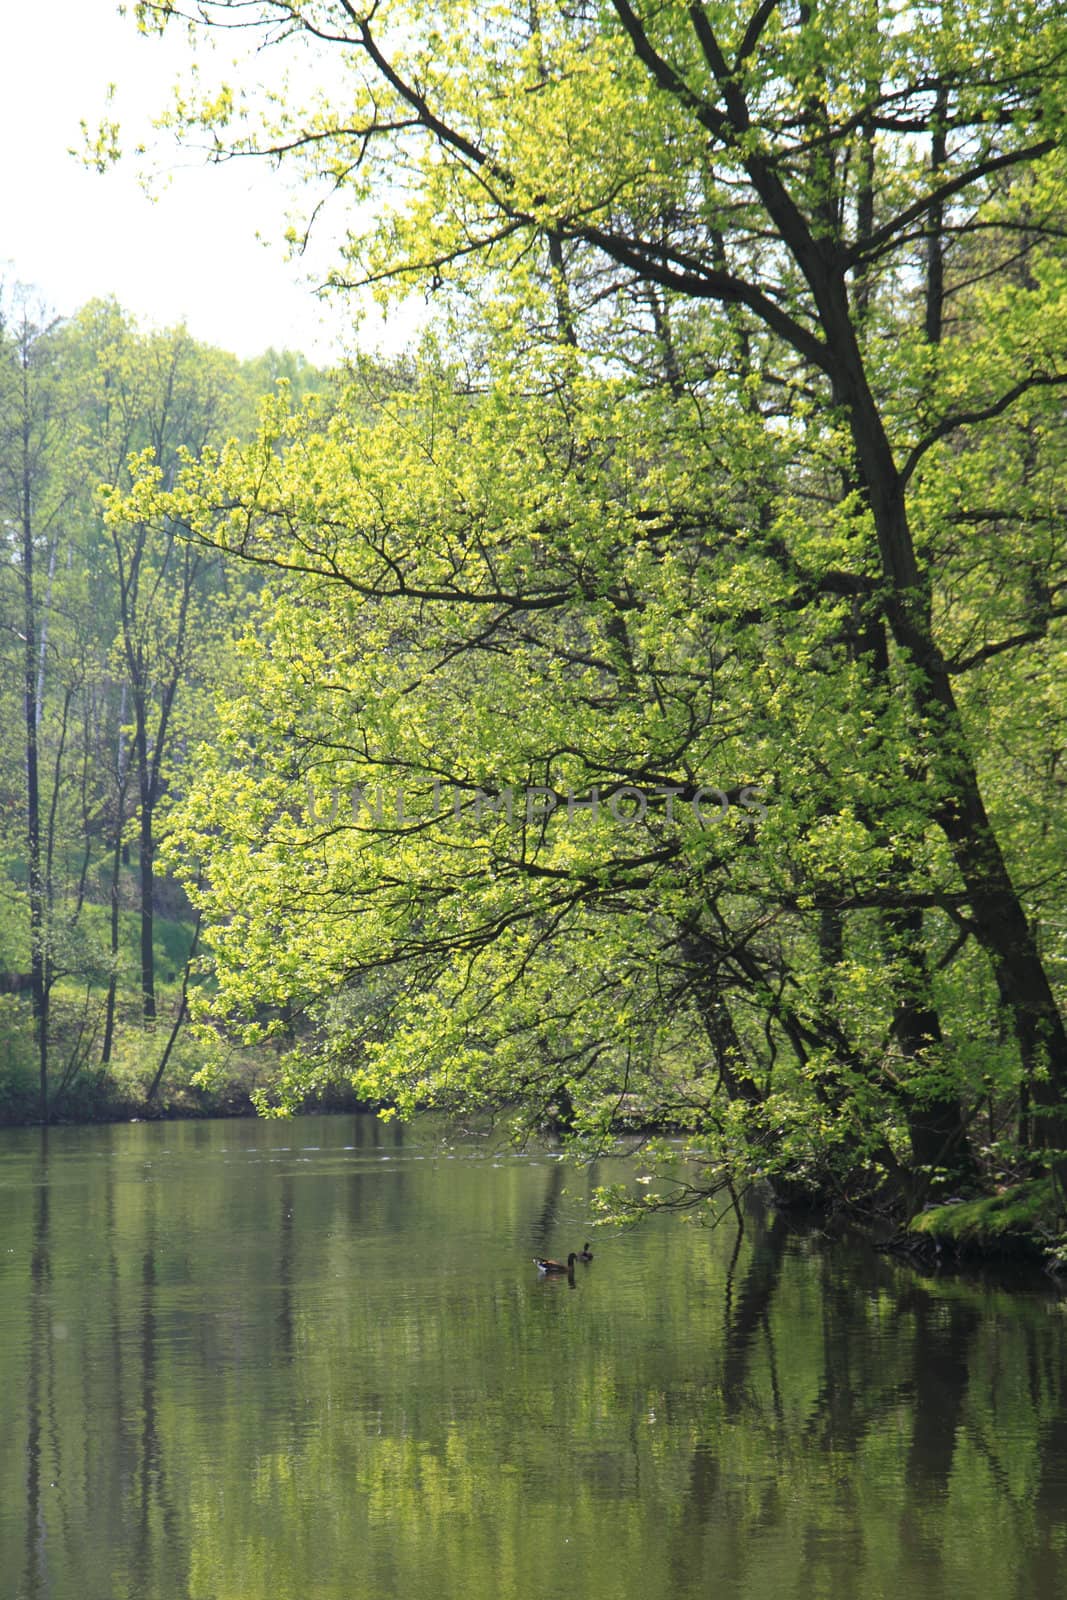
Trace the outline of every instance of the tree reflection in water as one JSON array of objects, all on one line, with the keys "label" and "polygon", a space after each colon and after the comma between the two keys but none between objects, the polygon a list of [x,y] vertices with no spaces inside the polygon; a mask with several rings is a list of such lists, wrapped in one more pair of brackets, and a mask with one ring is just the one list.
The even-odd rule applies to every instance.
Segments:
[{"label": "tree reflection in water", "polygon": [[1041,1284],[1015,1289],[965,1278],[926,1279],[861,1246],[797,1232],[782,1216],[750,1210],[741,1236],[732,1217],[709,1231],[662,1218],[634,1234],[600,1235],[572,1293],[544,1293],[528,1260],[535,1250],[564,1255],[585,1237],[589,1177],[547,1157],[487,1157],[484,1141],[441,1151],[424,1137],[363,1117],[300,1121],[38,1132],[8,1135],[0,1151],[0,1366],[0,1567],[26,1600],[220,1595],[349,1597],[355,1572],[361,1596],[641,1597],[979,1596],[986,1600],[1058,1594],[1067,1546],[1067,1370],[1062,1302]]}]

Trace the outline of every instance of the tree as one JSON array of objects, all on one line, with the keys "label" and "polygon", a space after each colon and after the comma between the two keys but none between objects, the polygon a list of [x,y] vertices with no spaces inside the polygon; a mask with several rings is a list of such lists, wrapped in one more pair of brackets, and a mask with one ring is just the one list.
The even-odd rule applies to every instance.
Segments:
[{"label": "tree", "polygon": [[[139,845],[141,1011],[151,1021],[155,1011],[155,845],[160,805],[184,758],[192,728],[202,738],[211,723],[205,675],[225,678],[224,658],[241,586],[228,586],[217,559],[163,536],[105,521],[101,484],[117,492],[129,485],[131,457],[169,483],[184,449],[195,453],[233,417],[249,412],[248,385],[235,360],[194,344],[184,331],[142,334],[114,302],[95,302],[69,319],[47,323],[16,296],[0,339],[0,497],[7,557],[0,568],[0,691],[5,697],[4,892],[24,908],[25,934],[13,940],[7,959],[6,989],[31,995],[36,1039],[39,1115],[46,1120],[85,1066],[113,1059],[122,972],[121,909],[130,824],[136,819]],[[103,935],[95,903],[109,901],[109,933]],[[96,992],[107,984],[102,1015]]]},{"label": "tree", "polygon": [[[156,1019],[154,909],[156,814],[170,774],[176,732],[182,729],[175,712],[179,694],[195,690],[198,661],[207,657],[226,625],[226,602],[212,623],[212,607],[223,595],[218,564],[167,536],[151,540],[144,528],[101,524],[100,506],[94,497],[99,484],[116,493],[128,482],[131,457],[169,483],[184,449],[196,454],[224,427],[238,387],[236,361],[197,345],[183,329],[143,335],[115,303],[97,303],[84,308],[71,327],[73,354],[81,381],[81,465],[90,491],[85,513],[104,539],[94,558],[106,589],[113,626],[111,671],[128,710],[131,738],[120,725],[114,735],[111,900],[111,962],[118,956],[118,877],[120,849],[127,821],[126,794],[131,775],[136,783],[137,855],[140,884],[140,964],[142,1014],[147,1023]],[[104,1059],[109,1059],[115,1004],[115,977],[109,989]]]},{"label": "tree", "polygon": [[[1063,1148],[1067,1036],[1036,924],[1016,881],[1025,871],[1030,838],[990,811],[1001,785],[983,772],[981,684],[1061,647],[1064,573],[1029,487],[991,504],[991,468],[1006,426],[1041,437],[1029,485],[1063,460],[1055,393],[1065,381],[1061,216],[1064,23],[1041,5],[914,8],[698,4],[505,7],[488,19],[469,4],[302,7],[284,0],[239,9],[223,1],[197,10],[207,26],[252,21],[259,39],[311,35],[365,75],[342,100],[284,109],[252,133],[224,95],[185,115],[227,150],[298,162],[321,184],[361,197],[405,174],[400,199],[348,242],[336,285],[439,286],[477,382],[506,373],[495,434],[478,405],[459,465],[449,472],[425,414],[402,457],[406,483],[388,465],[329,473],[302,439],[289,443],[307,483],[235,466],[180,511],[193,534],[374,600],[385,618],[369,631],[399,675],[392,724],[336,744],[415,773],[399,685],[414,659],[426,670],[425,628],[440,628],[440,662],[501,647],[493,670],[514,672],[545,642],[529,618],[558,626],[550,654],[596,676],[644,686],[659,713],[666,702],[649,654],[633,672],[633,625],[651,607],[679,649],[692,606],[698,635],[726,633],[711,661],[757,667],[772,640],[782,657],[759,681],[778,701],[770,718],[736,680],[724,695],[729,717],[757,729],[752,776],[790,770],[794,796],[748,883],[702,842],[681,847],[691,870],[656,887],[655,905],[671,905],[670,949],[714,1047],[728,1099],[769,1137],[771,1092],[737,1070],[750,1044],[736,1020],[753,997],[832,1122],[886,1090],[842,1027],[815,1026],[818,993],[839,993],[842,959],[880,946],[894,993],[880,1004],[901,1057],[914,1160],[925,1164],[960,1138],[965,1110],[946,1064],[937,972],[962,972],[973,939],[1014,1037],[1019,1083],[1039,1109],[1033,1144]],[[395,898],[381,958],[474,948],[427,912],[466,903],[452,883],[437,896],[405,859],[394,863]],[[480,925],[498,989],[524,984],[533,950],[516,943],[515,922],[542,932],[561,908],[546,887],[559,867],[536,862],[519,898]],[[454,1044],[469,974],[456,960],[414,1003],[420,1015],[388,1048],[413,1063],[430,1038]],[[985,587],[960,540],[1015,520],[1032,571],[1024,597]],[[637,717],[634,689],[628,758],[603,763],[614,784],[635,773],[693,786]],[[650,862],[623,853],[588,870],[622,920],[650,918],[619,886],[628,872],[647,888]],[[450,756],[441,773],[475,788],[485,772],[466,705],[467,743],[430,717]],[[756,915],[822,918],[818,960],[796,925],[755,949],[737,907]],[[823,772],[808,740],[790,747],[782,681],[831,740]],[[259,882],[248,923],[264,940],[294,903]],[[556,1062],[597,1047],[558,1025],[537,1051]],[[517,388],[552,406],[543,436],[509,401]],[[506,1095],[509,1058],[492,1028],[461,1059],[496,1057]],[[270,860],[220,872],[235,905]],[[593,973],[564,960],[549,988],[561,996]],[[303,627],[298,652],[324,677],[329,657]],[[670,605],[662,586],[677,563],[693,586]],[[449,696],[490,697],[486,681],[460,676]],[[522,725],[555,726],[539,696]],[[832,669],[824,701],[802,675]],[[176,8],[142,5],[141,20],[168,22]],[[643,589],[625,569],[628,559],[656,572]],[[433,440],[436,490],[418,475]],[[597,770],[583,742],[578,793]],[[286,816],[294,803],[275,787],[270,805]],[[333,885],[327,903],[360,905]],[[495,456],[512,464],[506,495]]]},{"label": "tree", "polygon": [[7,538],[6,630],[20,642],[24,789],[19,808],[25,828],[26,891],[28,900],[31,993],[39,1077],[39,1112],[42,1123],[48,1116],[49,1000],[53,977],[53,953],[49,915],[52,896],[51,861],[40,746],[48,620],[45,586],[50,590],[62,514],[69,493],[56,436],[63,427],[55,350],[54,325],[33,316],[25,294],[13,305],[10,326],[0,325],[0,509]]}]

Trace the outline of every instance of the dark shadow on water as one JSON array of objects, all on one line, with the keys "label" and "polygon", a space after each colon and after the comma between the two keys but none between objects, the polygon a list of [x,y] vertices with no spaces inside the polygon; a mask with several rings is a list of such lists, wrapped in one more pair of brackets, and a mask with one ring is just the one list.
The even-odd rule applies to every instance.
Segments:
[{"label": "dark shadow on water", "polygon": [[566,1173],[562,1162],[552,1161],[548,1166],[541,1205],[533,1225],[531,1243],[536,1254],[543,1256],[558,1254],[560,1259],[565,1259],[568,1251],[555,1249],[554,1240],[562,1209]]}]

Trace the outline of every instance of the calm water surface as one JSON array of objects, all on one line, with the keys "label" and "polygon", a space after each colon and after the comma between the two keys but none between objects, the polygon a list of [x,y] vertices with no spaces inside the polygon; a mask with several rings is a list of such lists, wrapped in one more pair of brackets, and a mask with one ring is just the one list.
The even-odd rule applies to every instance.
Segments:
[{"label": "calm water surface", "polygon": [[1067,1317],[1050,1291],[921,1278],[863,1250],[792,1234],[771,1217],[707,1231],[660,1218],[638,1233],[594,1236],[595,1260],[568,1282],[539,1281],[530,1256],[581,1247],[593,1183],[642,1176],[640,1163],[574,1172],[546,1154],[500,1156],[475,1139],[439,1148],[428,1134],[353,1116],[281,1124],[217,1122],[5,1133],[0,1143],[0,1597],[48,1600],[547,1600],[788,1600],[962,1597],[1003,1600],[1067,1596]]}]

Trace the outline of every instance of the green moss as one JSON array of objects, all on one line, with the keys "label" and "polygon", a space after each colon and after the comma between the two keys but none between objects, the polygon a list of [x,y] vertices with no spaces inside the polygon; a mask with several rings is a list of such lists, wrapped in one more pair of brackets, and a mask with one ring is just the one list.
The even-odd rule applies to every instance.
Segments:
[{"label": "green moss", "polygon": [[1018,1184],[991,1196],[932,1207],[913,1218],[909,1225],[909,1232],[922,1235],[938,1243],[985,1250],[1013,1247],[1023,1244],[1038,1247],[1060,1230],[1051,1178],[1045,1177]]}]

